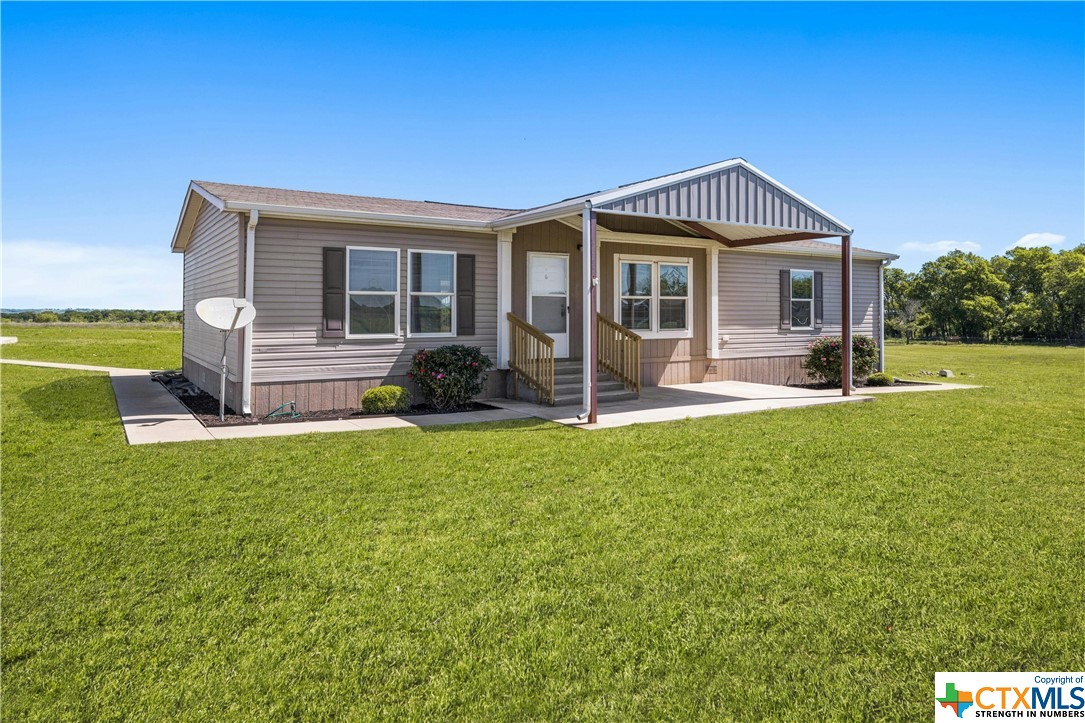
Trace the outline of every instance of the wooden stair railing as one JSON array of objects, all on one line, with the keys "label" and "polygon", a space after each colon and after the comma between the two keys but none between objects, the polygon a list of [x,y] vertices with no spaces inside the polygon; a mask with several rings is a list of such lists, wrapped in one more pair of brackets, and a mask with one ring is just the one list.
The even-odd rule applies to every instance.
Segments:
[{"label": "wooden stair railing", "polygon": [[598,313],[598,367],[600,371],[605,371],[624,384],[626,388],[639,394],[641,390],[641,336]]},{"label": "wooden stair railing", "polygon": [[521,379],[536,393],[536,401],[554,405],[554,339],[509,311],[507,315],[510,332],[510,352],[509,367],[513,374],[513,398],[519,399],[519,383]]}]

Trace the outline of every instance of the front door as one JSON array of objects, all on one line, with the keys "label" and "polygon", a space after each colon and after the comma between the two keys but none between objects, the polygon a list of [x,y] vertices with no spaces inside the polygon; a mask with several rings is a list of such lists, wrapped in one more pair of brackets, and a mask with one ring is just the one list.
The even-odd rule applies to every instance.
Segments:
[{"label": "front door", "polygon": [[528,253],[528,322],[535,326],[555,340],[555,358],[568,358],[569,354],[569,259],[568,254]]}]

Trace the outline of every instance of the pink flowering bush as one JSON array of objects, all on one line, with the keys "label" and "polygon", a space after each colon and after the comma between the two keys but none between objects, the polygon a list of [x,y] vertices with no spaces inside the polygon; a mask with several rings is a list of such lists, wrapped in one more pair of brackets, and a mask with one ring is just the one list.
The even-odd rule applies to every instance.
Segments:
[{"label": "pink flowering bush", "polygon": [[[841,337],[820,337],[810,342],[807,353],[802,363],[803,368],[814,378],[829,384],[838,385],[842,382],[842,353],[843,345]],[[872,337],[861,335],[853,335],[852,344],[852,357],[853,383],[858,383],[874,372],[878,364],[878,349],[877,344]]]},{"label": "pink flowering bush", "polygon": [[449,411],[465,408],[473,397],[481,393],[484,388],[487,373],[493,366],[492,361],[477,348],[460,345],[449,345],[430,350],[422,349],[415,353],[408,376],[417,386],[428,403],[438,410]]}]

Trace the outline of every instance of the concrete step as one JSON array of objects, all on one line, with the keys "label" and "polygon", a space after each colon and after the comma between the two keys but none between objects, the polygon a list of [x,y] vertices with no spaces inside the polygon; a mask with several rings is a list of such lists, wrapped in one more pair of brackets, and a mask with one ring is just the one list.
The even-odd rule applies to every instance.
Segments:
[{"label": "concrete step", "polygon": [[[579,379],[572,382],[559,384],[555,383],[555,397],[581,394],[583,385]],[[623,383],[610,379],[606,379],[601,376],[598,380],[598,389],[600,393],[607,392],[625,390]]]},{"label": "concrete step", "polygon": [[[621,388],[617,390],[604,392],[600,391],[597,396],[598,403],[601,407],[609,403],[633,400],[637,399],[638,395],[633,392]],[[555,402],[554,406],[568,406],[581,404],[582,400],[579,390],[574,394],[561,396],[555,395]]]}]

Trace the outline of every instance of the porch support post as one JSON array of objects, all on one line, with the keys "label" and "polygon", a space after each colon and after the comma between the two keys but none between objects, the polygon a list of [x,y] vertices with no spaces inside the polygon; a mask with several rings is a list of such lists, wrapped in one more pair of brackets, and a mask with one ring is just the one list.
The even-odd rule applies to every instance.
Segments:
[{"label": "porch support post", "polygon": [[708,323],[707,358],[711,360],[719,358],[719,250],[713,247],[707,250],[707,307]]},{"label": "porch support post", "polygon": [[498,252],[497,256],[498,272],[498,313],[497,324],[498,356],[497,365],[498,369],[508,369],[510,353],[510,334],[509,323],[507,315],[512,311],[512,239],[515,229],[498,231]]},{"label": "porch support post", "polygon": [[850,235],[841,236],[842,244],[841,258],[842,320],[842,396],[850,396],[852,387],[852,252]]},{"label": "porch support post", "polygon": [[590,200],[585,203],[582,219],[582,268],[584,296],[583,301],[583,385],[584,406],[588,423],[593,424],[597,422],[597,372],[598,362],[597,329],[598,287],[597,260],[598,253],[597,240],[597,219]]},{"label": "porch support post", "polygon": [[879,265],[879,276],[878,297],[879,301],[878,334],[879,366],[879,372],[885,372],[885,353],[884,349],[885,313],[884,278],[884,270],[888,262],[883,260]]}]

